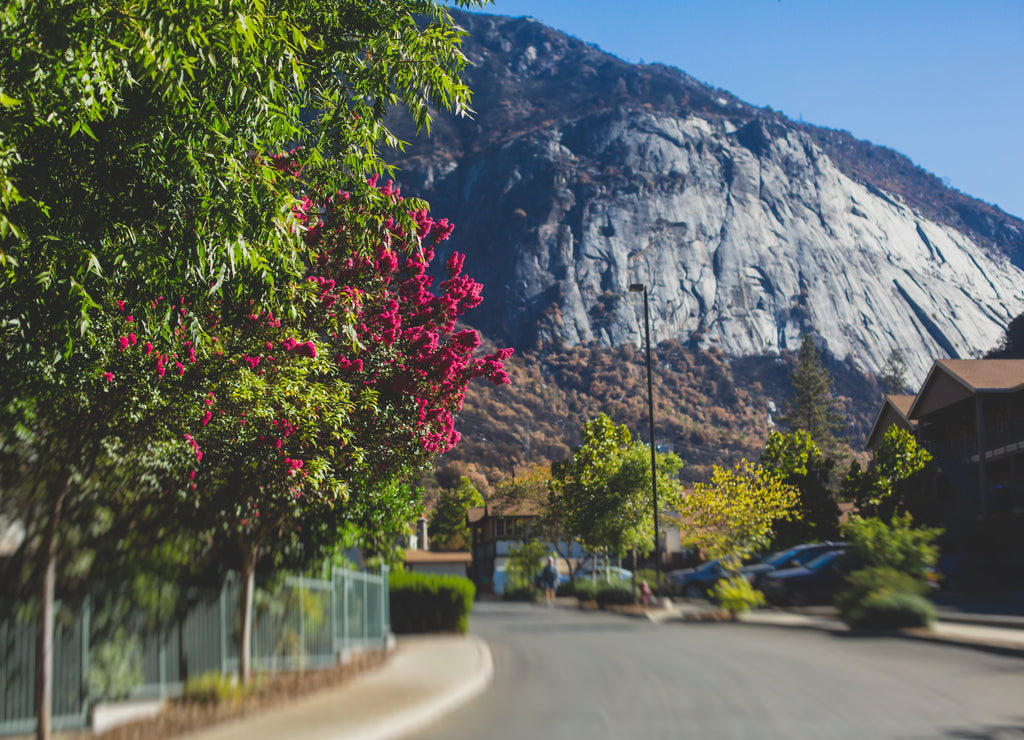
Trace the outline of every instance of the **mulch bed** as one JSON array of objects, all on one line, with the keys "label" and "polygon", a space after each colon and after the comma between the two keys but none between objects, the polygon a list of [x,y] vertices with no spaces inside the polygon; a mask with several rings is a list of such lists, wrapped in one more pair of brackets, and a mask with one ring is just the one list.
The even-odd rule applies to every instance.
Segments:
[{"label": "mulch bed", "polygon": [[241,701],[226,703],[169,700],[165,709],[157,716],[116,727],[106,732],[94,735],[87,732],[63,736],[78,740],[162,740],[190,733],[232,719],[253,715],[294,699],[303,698],[316,691],[337,687],[356,676],[383,663],[388,658],[384,650],[355,653],[347,663],[333,668],[290,673],[266,674]]}]

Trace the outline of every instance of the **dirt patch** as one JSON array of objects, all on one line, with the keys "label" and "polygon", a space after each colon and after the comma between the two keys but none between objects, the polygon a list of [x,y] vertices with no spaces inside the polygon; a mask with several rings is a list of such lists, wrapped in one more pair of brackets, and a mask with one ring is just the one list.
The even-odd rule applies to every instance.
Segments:
[{"label": "dirt patch", "polygon": [[244,698],[236,702],[221,703],[169,700],[166,708],[158,716],[122,725],[97,735],[87,732],[60,736],[72,740],[162,740],[194,732],[235,718],[254,715],[294,699],[307,697],[311,693],[340,686],[354,677],[383,663],[388,657],[383,650],[356,653],[344,664],[333,668],[290,673],[268,674],[262,677]]}]

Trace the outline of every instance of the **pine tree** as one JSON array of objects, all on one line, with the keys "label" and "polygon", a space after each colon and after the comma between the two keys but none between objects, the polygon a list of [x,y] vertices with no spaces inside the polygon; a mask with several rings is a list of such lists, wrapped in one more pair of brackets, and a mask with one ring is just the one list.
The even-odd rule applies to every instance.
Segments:
[{"label": "pine tree", "polygon": [[882,370],[882,383],[886,394],[901,394],[905,393],[908,385],[907,376],[907,367],[899,350],[893,349],[890,353]]},{"label": "pine tree", "polygon": [[811,335],[804,335],[796,367],[790,374],[792,392],[785,405],[784,412],[776,421],[794,431],[801,429],[807,432],[815,443],[825,452],[836,448],[837,434],[842,425],[842,417],[834,408],[835,401],[832,392],[833,379],[821,363],[820,354]]}]

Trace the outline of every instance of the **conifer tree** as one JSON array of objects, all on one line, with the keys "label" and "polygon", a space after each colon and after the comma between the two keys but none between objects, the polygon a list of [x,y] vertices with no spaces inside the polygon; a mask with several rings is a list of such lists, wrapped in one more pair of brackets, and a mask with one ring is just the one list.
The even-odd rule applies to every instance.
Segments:
[{"label": "conifer tree", "polygon": [[899,350],[893,349],[888,356],[885,365],[882,370],[882,382],[885,393],[890,394],[901,394],[905,393],[908,385],[907,376],[907,367]]},{"label": "conifer tree", "polygon": [[832,378],[821,362],[820,354],[811,335],[804,335],[796,367],[790,374],[792,392],[785,405],[784,412],[776,421],[794,431],[801,429],[807,432],[815,443],[824,451],[834,450],[837,442],[836,436],[841,427],[842,417],[834,410],[833,383]]}]

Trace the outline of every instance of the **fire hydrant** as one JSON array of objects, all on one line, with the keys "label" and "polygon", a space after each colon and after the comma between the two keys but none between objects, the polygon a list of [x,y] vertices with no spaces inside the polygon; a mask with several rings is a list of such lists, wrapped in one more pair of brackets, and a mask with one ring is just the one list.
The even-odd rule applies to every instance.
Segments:
[{"label": "fire hydrant", "polygon": [[652,595],[652,591],[645,579],[641,584],[640,590],[643,606],[648,606],[650,597]]}]

